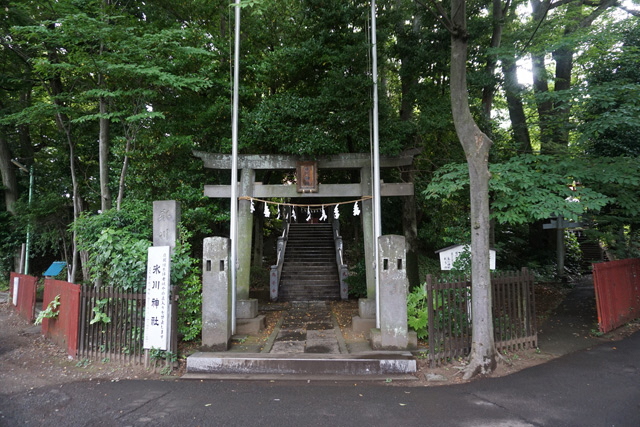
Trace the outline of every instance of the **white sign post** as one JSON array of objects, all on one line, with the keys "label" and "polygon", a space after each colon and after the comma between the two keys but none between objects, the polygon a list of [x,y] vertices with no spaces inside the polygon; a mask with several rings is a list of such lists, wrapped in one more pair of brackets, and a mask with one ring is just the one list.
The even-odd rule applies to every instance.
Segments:
[{"label": "white sign post", "polygon": [[[469,251],[469,245],[453,245],[436,251],[439,255],[440,260],[441,270],[452,270],[455,262],[465,251]],[[495,271],[496,267],[496,252],[494,249],[490,249],[490,269]]]},{"label": "white sign post", "polygon": [[13,289],[12,302],[14,306],[17,306],[18,302],[19,287],[20,279],[19,277],[14,277],[14,284]]},{"label": "white sign post", "polygon": [[169,343],[171,334],[170,325],[170,246],[155,246],[148,249],[147,278],[145,316],[144,345],[144,349],[154,349],[165,350],[169,349]]}]

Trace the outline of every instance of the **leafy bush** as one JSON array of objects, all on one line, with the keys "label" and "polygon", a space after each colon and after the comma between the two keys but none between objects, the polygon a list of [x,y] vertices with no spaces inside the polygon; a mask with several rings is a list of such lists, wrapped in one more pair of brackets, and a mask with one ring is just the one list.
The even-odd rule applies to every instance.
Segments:
[{"label": "leafy bush", "polygon": [[147,249],[151,246],[152,226],[152,209],[147,203],[130,203],[124,204],[121,210],[112,209],[99,215],[84,215],[76,221],[74,226],[77,234],[80,249],[89,252],[89,264],[90,280],[94,282],[104,281],[110,286],[127,290],[142,291],[146,285],[146,271]]},{"label": "leafy bush", "polygon": [[202,285],[200,273],[198,268],[192,267],[189,273],[178,288],[178,315],[177,322],[178,332],[182,337],[183,341],[191,341],[197,339],[200,335],[202,331]]},{"label": "leafy bush", "polygon": [[428,306],[426,284],[423,284],[415,288],[407,295],[407,314],[408,326],[417,332],[417,338],[425,340],[428,336]]},{"label": "leafy bush", "polygon": [[202,329],[202,287],[201,274],[198,261],[190,256],[191,248],[189,241],[191,234],[184,229],[184,227],[180,226],[179,240],[172,256],[172,262],[171,281],[177,291],[178,297],[178,312],[177,323],[178,333],[182,336],[184,341],[192,341],[200,336]]},{"label": "leafy bush", "polygon": [[60,299],[61,295],[56,295],[54,299],[50,301],[46,308],[40,312],[34,322],[35,325],[40,325],[45,318],[54,319],[58,317],[59,313]]},{"label": "leafy bush", "polygon": [[364,257],[361,257],[358,261],[350,270],[350,275],[344,280],[347,282],[349,291],[349,297],[354,298],[363,298],[367,296],[366,270]]},{"label": "leafy bush", "polygon": [[89,246],[90,250],[90,264],[91,280],[96,281],[103,280],[110,286],[126,290],[143,291],[146,286],[146,264],[148,249],[152,244],[149,240],[135,238],[123,230],[118,230],[111,228],[105,228],[96,242]]}]

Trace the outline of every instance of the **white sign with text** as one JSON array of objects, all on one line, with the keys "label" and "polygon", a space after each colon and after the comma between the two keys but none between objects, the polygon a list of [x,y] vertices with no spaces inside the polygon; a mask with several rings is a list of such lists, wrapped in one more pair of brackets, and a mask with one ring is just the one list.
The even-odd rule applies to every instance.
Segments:
[{"label": "white sign with text", "polygon": [[12,302],[14,306],[17,306],[18,302],[19,286],[20,282],[20,278],[18,277],[14,277],[13,295]]},{"label": "white sign with text", "polygon": [[165,350],[169,349],[170,325],[170,246],[155,246],[148,248],[147,278],[146,291],[144,346],[145,349],[156,349]]}]

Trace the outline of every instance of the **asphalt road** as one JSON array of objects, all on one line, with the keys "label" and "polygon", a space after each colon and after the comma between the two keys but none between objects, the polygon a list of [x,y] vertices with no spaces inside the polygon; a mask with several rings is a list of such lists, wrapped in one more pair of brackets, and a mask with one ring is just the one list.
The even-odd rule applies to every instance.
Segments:
[{"label": "asphalt road", "polygon": [[12,395],[0,394],[0,425],[107,426],[326,426],[581,426],[640,426],[640,332],[627,339],[574,353],[506,377],[478,380],[467,384],[432,387],[411,387],[348,382],[329,383],[317,382],[203,381],[132,381],[104,382],[88,381],[55,386]]}]

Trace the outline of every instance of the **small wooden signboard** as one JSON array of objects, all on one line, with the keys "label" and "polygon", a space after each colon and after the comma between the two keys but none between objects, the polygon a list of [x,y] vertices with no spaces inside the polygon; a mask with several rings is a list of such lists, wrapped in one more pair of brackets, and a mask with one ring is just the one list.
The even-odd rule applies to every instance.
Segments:
[{"label": "small wooden signboard", "polygon": [[318,173],[317,162],[311,161],[301,161],[297,163],[296,173],[297,171],[296,187],[298,193],[314,193],[318,192]]}]

